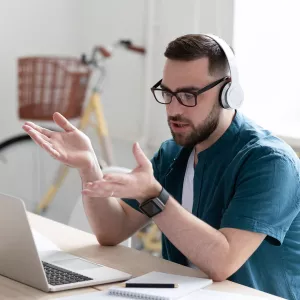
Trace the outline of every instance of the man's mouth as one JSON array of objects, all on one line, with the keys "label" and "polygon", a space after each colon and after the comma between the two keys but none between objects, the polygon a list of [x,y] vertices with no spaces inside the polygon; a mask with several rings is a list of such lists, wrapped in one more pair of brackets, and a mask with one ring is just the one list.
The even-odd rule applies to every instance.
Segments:
[{"label": "man's mouth", "polygon": [[189,124],[187,123],[178,122],[170,121],[170,123],[173,127],[178,128],[183,128],[189,126]]},{"label": "man's mouth", "polygon": [[177,121],[170,121],[169,124],[170,129],[173,136],[173,137],[178,136],[180,136],[188,134],[191,130],[191,125],[188,123],[181,122]]}]

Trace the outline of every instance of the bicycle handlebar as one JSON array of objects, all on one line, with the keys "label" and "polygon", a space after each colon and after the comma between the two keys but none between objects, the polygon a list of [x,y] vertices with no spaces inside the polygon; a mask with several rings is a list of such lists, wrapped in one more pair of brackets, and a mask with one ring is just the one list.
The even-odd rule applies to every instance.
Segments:
[{"label": "bicycle handlebar", "polygon": [[[130,40],[119,40],[118,42],[114,44],[112,48],[105,47],[101,45],[97,46],[94,47],[90,59],[87,58],[86,54],[82,54],[81,59],[82,64],[88,65],[92,66],[97,69],[100,70],[99,77],[95,84],[95,88],[99,86],[103,81],[106,73],[106,69],[105,64],[104,64],[100,62],[104,60],[111,57],[113,53],[113,49],[117,47],[118,46],[122,46],[128,50],[138,53],[142,54],[146,53],[145,48],[138,46],[134,45]],[[102,57],[99,59],[97,59],[97,54]]]},{"label": "bicycle handlebar", "polygon": [[[87,64],[85,65],[91,64],[97,66],[98,66],[98,64],[96,60],[96,54],[99,53],[104,59],[112,56],[112,49],[109,49],[101,45],[94,47],[92,53],[91,59],[89,60],[88,60],[86,55],[82,54],[81,60],[83,64]],[[114,47],[118,46],[116,45],[120,45],[122,46],[128,50],[138,53],[142,54],[146,53],[145,48],[135,45],[129,40],[121,40],[116,43]]]},{"label": "bicycle handlebar", "polygon": [[99,46],[95,48],[100,52],[100,54],[106,58],[111,57],[112,53],[104,47],[103,46]]},{"label": "bicycle handlebar", "polygon": [[126,48],[135,52],[138,52],[143,54],[147,51],[144,50],[146,49],[142,47],[134,46],[131,45]]},{"label": "bicycle handlebar", "polygon": [[146,52],[145,48],[138,46],[134,45],[130,40],[120,40],[120,42],[119,43],[124,46],[129,50],[133,50],[132,51],[144,54]]}]

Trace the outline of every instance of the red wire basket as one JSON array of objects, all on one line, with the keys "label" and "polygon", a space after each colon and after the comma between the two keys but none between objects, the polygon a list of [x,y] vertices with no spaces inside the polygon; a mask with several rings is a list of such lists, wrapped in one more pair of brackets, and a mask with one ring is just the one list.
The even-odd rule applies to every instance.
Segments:
[{"label": "red wire basket", "polygon": [[69,119],[80,117],[81,115],[89,80],[91,73],[91,69],[87,66],[81,63],[80,59],[65,57],[23,57],[18,59],[18,92],[19,114],[19,119],[48,120],[52,120],[53,112],[59,112]]}]

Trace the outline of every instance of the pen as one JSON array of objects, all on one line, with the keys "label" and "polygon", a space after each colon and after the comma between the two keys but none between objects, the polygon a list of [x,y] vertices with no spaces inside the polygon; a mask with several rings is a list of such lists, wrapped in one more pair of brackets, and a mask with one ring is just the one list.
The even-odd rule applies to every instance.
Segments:
[{"label": "pen", "polygon": [[122,284],[122,287],[131,288],[177,288],[178,286],[178,284],[164,283],[126,283]]}]

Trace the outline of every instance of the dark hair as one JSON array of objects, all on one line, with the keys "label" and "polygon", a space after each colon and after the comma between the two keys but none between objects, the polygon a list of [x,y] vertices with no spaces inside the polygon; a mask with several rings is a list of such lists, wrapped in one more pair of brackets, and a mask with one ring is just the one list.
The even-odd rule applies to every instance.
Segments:
[{"label": "dark hair", "polygon": [[227,75],[229,70],[228,63],[226,56],[223,50],[218,43],[211,38],[207,36],[199,34],[189,34],[177,38],[169,43],[166,49],[164,54],[167,59],[175,60],[190,61],[206,57],[208,57],[209,63],[209,72],[211,75],[220,74],[223,76]]}]

